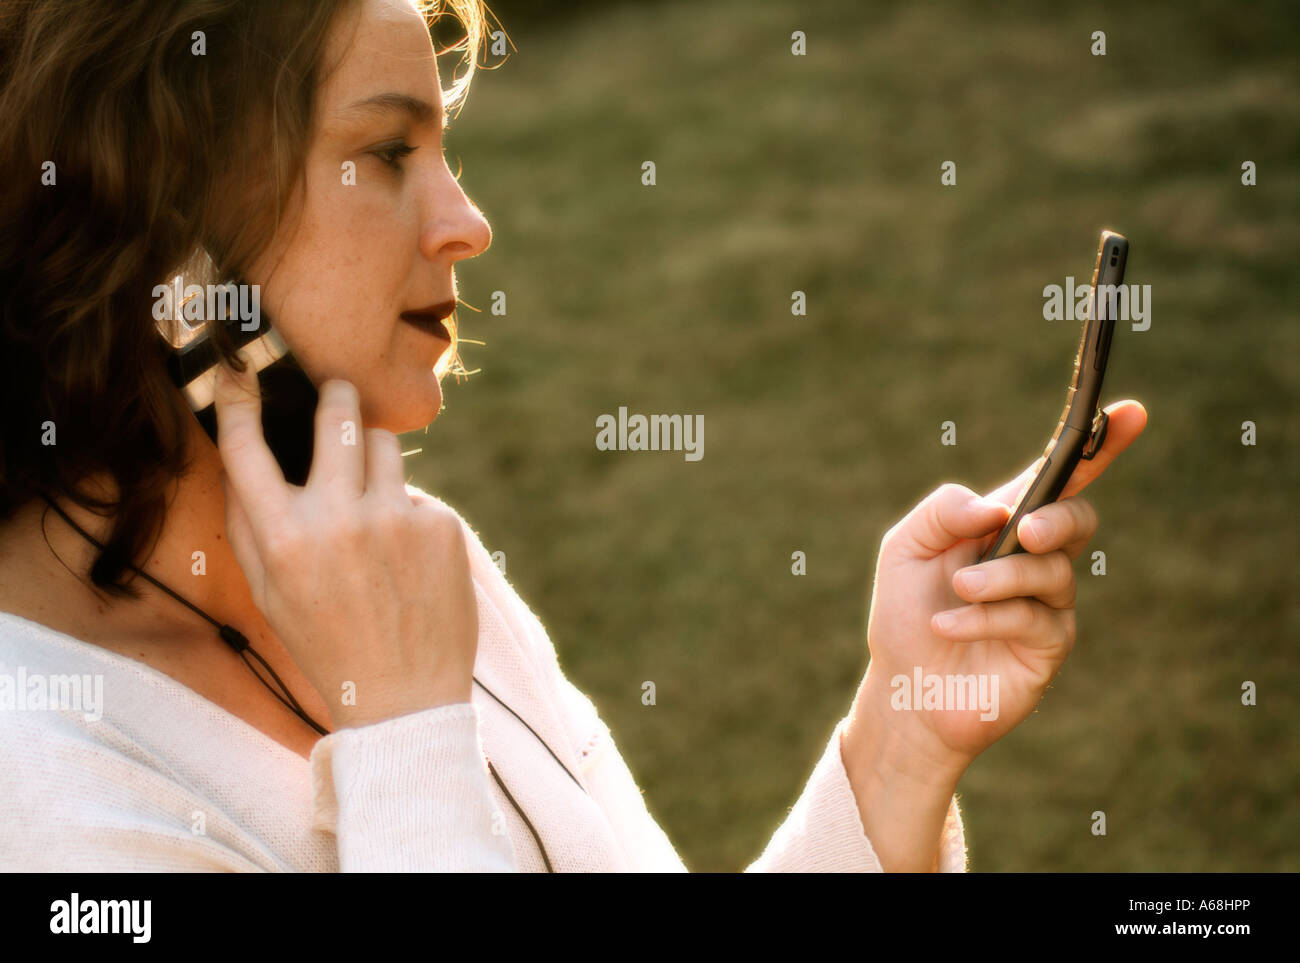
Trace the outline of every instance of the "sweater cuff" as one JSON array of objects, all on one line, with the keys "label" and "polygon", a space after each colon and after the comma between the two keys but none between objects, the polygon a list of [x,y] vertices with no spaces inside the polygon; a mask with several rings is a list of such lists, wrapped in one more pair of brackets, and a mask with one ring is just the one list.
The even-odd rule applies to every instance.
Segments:
[{"label": "sweater cuff", "polygon": [[865,834],[840,753],[841,722],[836,728],[798,800],[758,861],[749,867],[749,871],[786,872],[881,872],[881,866]]},{"label": "sweater cuff", "polygon": [[[966,873],[966,833],[962,826],[962,815],[957,806],[957,794],[948,802],[948,814],[944,818],[944,825],[939,831],[939,854],[936,861],[936,868],[942,873]],[[849,721],[847,716],[835,728],[835,736],[831,736],[831,746],[835,747],[835,758],[837,778],[849,800],[858,829],[871,854],[872,872],[885,872],[875,851],[867,837],[867,830],[862,824],[862,814],[858,810],[858,800],[849,781],[849,771],[844,766],[844,757],[840,749],[840,740]],[[832,754],[828,746],[827,755]]]},{"label": "sweater cuff", "polygon": [[[947,873],[964,873],[967,869],[967,857],[963,827],[955,793],[952,798],[941,830],[936,865],[937,871]],[[846,716],[837,726],[830,744],[836,749],[835,758],[838,774],[856,820],[857,829],[870,853],[874,871],[883,872],[862,824],[861,815],[844,766],[841,748],[841,739],[848,720]]]},{"label": "sweater cuff", "polygon": [[967,873],[967,854],[964,836],[964,830],[957,802],[957,798],[954,793],[941,834],[938,861],[938,871],[945,873]]},{"label": "sweater cuff", "polygon": [[[841,753],[841,737],[848,720],[844,718],[838,723],[802,794],[758,861],[749,867],[749,871],[794,872],[883,872],[879,860],[865,831]],[[964,833],[956,800],[954,795],[941,833],[937,867],[944,872],[965,872],[966,864]]]},{"label": "sweater cuff", "polygon": [[492,831],[498,825],[485,762],[479,743],[477,709],[468,702],[436,707],[357,728],[343,728],[317,741],[310,756],[313,796],[313,828],[336,835],[340,872],[421,871],[511,871],[516,868],[508,835]]}]

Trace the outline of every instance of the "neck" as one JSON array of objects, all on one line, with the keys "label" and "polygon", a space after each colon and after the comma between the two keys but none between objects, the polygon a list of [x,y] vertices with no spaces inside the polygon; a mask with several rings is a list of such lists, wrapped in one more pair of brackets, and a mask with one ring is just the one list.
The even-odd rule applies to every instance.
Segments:
[{"label": "neck", "polygon": [[[137,600],[115,598],[93,587],[88,572],[99,551],[39,498],[31,500],[0,532],[5,563],[0,569],[4,600],[12,602],[15,588],[31,610],[73,618],[78,612],[99,631],[116,638],[172,638],[216,632],[204,619],[144,579],[136,577],[130,584],[140,592]],[[225,502],[220,480],[222,465],[216,448],[195,420],[189,426],[192,460],[188,472],[173,482],[159,537],[145,558],[133,561],[136,566],[220,622],[232,624],[256,643],[266,624],[253,603],[246,580],[230,548],[225,529]],[[94,514],[65,499],[56,499],[58,506],[87,533],[103,544],[111,531],[111,520]],[[87,480],[87,491],[115,493],[111,481],[101,477]]]}]

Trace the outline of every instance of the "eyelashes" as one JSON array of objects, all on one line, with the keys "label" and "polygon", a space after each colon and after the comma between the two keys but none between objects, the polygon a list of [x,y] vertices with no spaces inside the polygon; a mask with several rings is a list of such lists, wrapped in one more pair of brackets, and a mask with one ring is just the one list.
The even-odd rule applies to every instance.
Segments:
[{"label": "eyelashes", "polygon": [[[399,173],[404,171],[401,160],[420,148],[409,144],[404,140],[397,140],[375,147],[367,152],[376,157],[386,166]],[[444,143],[439,148],[441,154],[445,159],[447,147]]]},{"label": "eyelashes", "polygon": [[417,148],[402,141],[393,143],[384,145],[371,151],[373,155],[380,159],[385,165],[397,171],[402,171],[401,159],[414,152]]}]

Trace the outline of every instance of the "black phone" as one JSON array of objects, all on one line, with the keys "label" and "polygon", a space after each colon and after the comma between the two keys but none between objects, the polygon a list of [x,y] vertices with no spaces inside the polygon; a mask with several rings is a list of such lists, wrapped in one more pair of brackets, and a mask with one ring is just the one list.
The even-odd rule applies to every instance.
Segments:
[{"label": "black phone", "polygon": [[228,309],[239,298],[240,282],[228,281],[216,287],[228,289],[226,299],[208,297],[208,301],[217,301],[215,317],[198,328],[181,319],[179,304],[171,313],[176,320],[158,317],[159,330],[168,346],[168,367],[172,379],[208,436],[216,443],[217,431],[214,391],[219,355],[205,324],[223,324],[239,350],[240,356],[256,370],[261,393],[263,433],[267,444],[279,464],[287,483],[305,485],[312,461],[317,389],[260,307],[241,318],[241,311]]},{"label": "black phone", "polygon": [[981,562],[1025,551],[1018,540],[1017,525],[1022,517],[1057,499],[1065,487],[1079,461],[1093,458],[1104,443],[1109,416],[1098,406],[1115,323],[1116,293],[1123,282],[1129,246],[1127,239],[1118,233],[1107,230],[1102,232],[1093,274],[1088,314],[1084,321],[1071,384],[1068,390],[1065,406],[1055,431],[1043,452],[1044,461],[1016,504],[1010,517],[994,541],[980,558]]}]

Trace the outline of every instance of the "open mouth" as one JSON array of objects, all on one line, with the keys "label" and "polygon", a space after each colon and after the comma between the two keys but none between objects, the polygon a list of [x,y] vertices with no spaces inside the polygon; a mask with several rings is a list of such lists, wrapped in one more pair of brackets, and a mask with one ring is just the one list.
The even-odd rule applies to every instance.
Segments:
[{"label": "open mouth", "polygon": [[409,314],[402,314],[402,320],[424,332],[432,334],[439,338],[450,342],[450,336],[441,320],[432,316],[420,316]]}]

